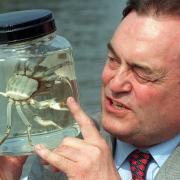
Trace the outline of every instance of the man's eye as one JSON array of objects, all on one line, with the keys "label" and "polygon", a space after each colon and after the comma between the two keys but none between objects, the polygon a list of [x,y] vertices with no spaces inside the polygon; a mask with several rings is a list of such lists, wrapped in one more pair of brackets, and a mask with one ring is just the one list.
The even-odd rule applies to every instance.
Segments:
[{"label": "man's eye", "polygon": [[135,76],[137,80],[141,83],[155,82],[159,79],[157,77],[153,77],[153,75],[148,75],[142,72],[138,71],[134,71]]},{"label": "man's eye", "polygon": [[117,59],[117,58],[112,57],[108,56],[108,63],[110,67],[110,68],[115,69],[119,67],[120,63]]}]

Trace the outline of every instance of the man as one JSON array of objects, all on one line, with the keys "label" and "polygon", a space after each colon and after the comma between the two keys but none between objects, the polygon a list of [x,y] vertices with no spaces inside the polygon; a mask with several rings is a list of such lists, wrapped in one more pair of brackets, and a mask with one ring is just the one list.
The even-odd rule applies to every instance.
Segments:
[{"label": "man", "polygon": [[[129,0],[128,5],[124,11],[124,19],[117,28],[111,40],[108,44],[108,57],[102,75],[102,91],[101,95],[102,109],[101,123],[102,127],[99,132],[89,117],[85,114],[77,103],[71,97],[67,99],[67,104],[74,117],[80,126],[83,137],[83,139],[71,138],[65,138],[59,147],[51,152],[41,145],[37,145],[35,150],[38,155],[47,162],[51,164],[55,172],[60,170],[60,173],[54,173],[47,170],[42,167],[37,170],[37,166],[33,165],[28,179],[47,179],[94,180],[108,180],[149,179],[163,180],[170,179],[180,179],[180,74],[180,4],[179,0]],[[147,154],[140,155],[145,159],[137,162],[133,158],[139,155],[131,155],[135,148]],[[138,173],[135,175],[133,171],[137,165],[139,165]],[[138,163],[140,163],[150,160],[146,167]],[[112,144],[112,151],[110,147]],[[112,137],[115,139],[113,142]]]}]

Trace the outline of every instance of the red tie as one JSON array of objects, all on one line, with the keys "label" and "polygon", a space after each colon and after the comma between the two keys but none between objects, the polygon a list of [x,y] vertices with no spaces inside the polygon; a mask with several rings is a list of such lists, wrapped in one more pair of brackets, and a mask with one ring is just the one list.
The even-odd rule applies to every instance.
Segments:
[{"label": "red tie", "polygon": [[145,180],[145,178],[146,168],[152,157],[150,154],[144,153],[138,150],[136,150],[132,152],[129,156],[130,167],[132,175],[132,180]]}]

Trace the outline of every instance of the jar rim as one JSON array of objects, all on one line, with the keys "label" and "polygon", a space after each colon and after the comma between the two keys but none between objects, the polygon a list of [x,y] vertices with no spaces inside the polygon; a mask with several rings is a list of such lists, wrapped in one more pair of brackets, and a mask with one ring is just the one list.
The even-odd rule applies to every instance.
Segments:
[{"label": "jar rim", "polygon": [[13,43],[24,41],[41,37],[47,35],[56,31],[56,27],[53,15],[51,11],[47,9],[35,9],[31,10],[17,11],[5,13],[0,14],[0,44]]}]

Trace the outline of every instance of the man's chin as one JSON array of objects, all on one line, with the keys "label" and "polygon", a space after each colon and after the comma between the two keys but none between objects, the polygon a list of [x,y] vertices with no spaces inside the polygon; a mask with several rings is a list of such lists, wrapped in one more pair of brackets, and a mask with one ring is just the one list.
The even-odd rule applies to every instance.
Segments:
[{"label": "man's chin", "polygon": [[124,122],[127,120],[119,121],[119,119],[118,118],[109,116],[104,114],[104,116],[102,116],[102,126],[104,130],[114,136],[119,139],[122,139],[123,141],[127,139],[128,139],[134,135],[132,134],[136,134],[138,132],[135,132],[135,128],[134,128],[132,123],[128,123]]}]

